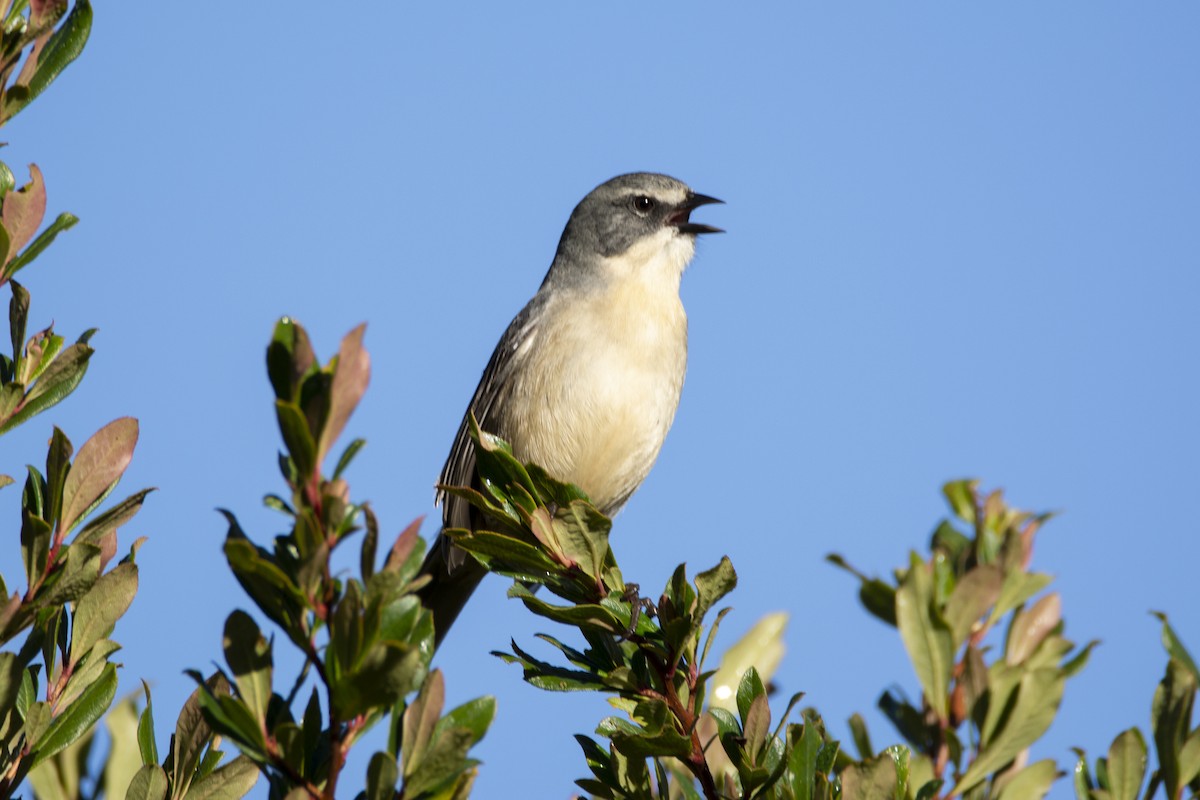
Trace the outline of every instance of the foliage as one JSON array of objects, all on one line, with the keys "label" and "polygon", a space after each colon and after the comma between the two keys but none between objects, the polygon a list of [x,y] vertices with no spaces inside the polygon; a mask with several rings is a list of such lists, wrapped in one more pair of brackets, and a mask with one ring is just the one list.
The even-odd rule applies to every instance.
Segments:
[{"label": "foliage", "polygon": [[[130,463],[138,437],[137,420],[122,417],[101,428],[76,451],[66,433],[54,427],[42,470],[29,464],[21,497],[20,545],[26,588],[21,592],[0,576],[0,708],[0,797],[8,797],[33,770],[34,785],[65,784],[66,752],[84,752],[91,740],[91,729],[113,702],[118,678],[112,656],[120,647],[110,637],[118,620],[128,610],[138,586],[137,541],[115,565],[118,529],[136,514],[150,490],[142,490],[98,514]],[[80,385],[92,353],[90,329],[69,344],[49,326],[26,337],[31,305],[30,291],[12,279],[77,220],[65,212],[42,230],[47,196],[40,168],[30,164],[30,181],[18,190],[11,168],[0,162],[0,285],[9,284],[11,355],[0,354],[0,434],[6,433],[62,401]],[[68,14],[66,1],[30,0],[0,5],[0,125],[29,105],[81,51],[91,27],[91,10],[86,0],[78,0]],[[0,487],[15,482],[0,475]]]},{"label": "foliage", "polygon": [[[1168,655],[1166,671],[1154,694],[1151,709],[1151,725],[1158,766],[1150,775],[1143,798],[1152,798],[1160,788],[1169,800],[1200,797],[1200,726],[1192,728],[1191,721],[1200,682],[1200,669],[1168,622],[1165,614],[1155,613],[1162,623],[1162,641]],[[1148,759],[1146,739],[1137,727],[1131,727],[1114,738],[1106,757],[1097,758],[1094,777],[1089,773],[1085,752],[1076,749],[1078,759],[1073,776],[1076,795],[1080,800],[1137,800],[1146,778]]]},{"label": "foliage", "polygon": [[[378,523],[368,504],[352,502],[343,474],[365,442],[355,439],[343,451],[330,478],[321,467],[367,387],[370,369],[361,326],[344,337],[337,357],[320,366],[302,326],[285,318],[277,326],[266,356],[278,423],[288,452],[278,459],[290,496],[267,495],[264,503],[286,515],[291,530],[275,538],[270,549],[254,545],[229,511],[225,553],[231,569],[260,612],[277,625],[305,660],[286,697],[274,691],[272,645],[249,614],[235,610],[225,623],[224,650],[227,667],[201,688],[198,706],[212,729],[231,740],[268,777],[271,797],[335,798],[348,751],[371,727],[388,720],[388,749],[373,754],[365,778],[365,798],[465,798],[475,777],[475,763],[467,751],[482,738],[495,712],[492,697],[479,698],[442,714],[445,693],[441,673],[428,668],[433,649],[433,620],[413,593],[428,579],[417,575],[424,551],[415,522],[400,534],[377,570]],[[330,563],[337,548],[361,532],[360,578],[335,576]],[[316,681],[302,705],[296,705],[313,672]],[[168,781],[160,779],[154,797],[165,797]]]},{"label": "foliage", "polygon": [[[137,539],[118,561],[117,532],[138,512],[150,489],[100,510],[131,462],[139,432],[134,418],[114,419],[75,449],[65,432],[53,426],[43,468],[28,466],[21,496],[22,592],[0,576],[0,796],[9,798],[25,780],[39,798],[111,797],[231,800],[247,793],[263,772],[272,798],[334,798],[350,751],[369,729],[386,723],[387,747],[371,757],[358,798],[466,798],[477,772],[469,750],[483,737],[495,713],[494,699],[485,696],[444,713],[442,673],[432,668],[433,623],[416,597],[423,546],[413,522],[378,563],[379,524],[368,504],[352,502],[344,474],[364,441],[350,442],[327,478],[322,468],[366,389],[370,370],[361,326],[344,338],[337,358],[319,365],[303,327],[285,318],[276,326],[266,359],[285,453],[278,459],[289,493],[264,500],[287,517],[289,529],[265,548],[252,542],[230,512],[224,550],[230,567],[260,613],[277,626],[304,659],[286,694],[275,691],[273,643],[245,610],[229,614],[223,635],[226,668],[198,682],[178,716],[166,753],[159,753],[149,687],[141,711],[132,696],[113,705],[117,685],[115,628],[138,588]],[[715,610],[738,580],[728,558],[690,578],[680,564],[653,603],[625,580],[607,540],[611,526],[579,490],[514,457],[506,442],[473,429],[482,489],[444,487],[484,512],[487,530],[445,532],[489,569],[515,580],[509,594],[538,616],[577,630],[581,645],[541,634],[553,660],[544,660],[516,643],[496,656],[521,668],[526,681],[548,691],[600,691],[618,712],[578,739],[589,773],[578,786],[600,798],[747,798],[873,800],[1022,800],[1043,797],[1062,772],[1053,760],[1028,761],[1029,748],[1052,724],[1068,680],[1084,666],[1096,642],[1077,649],[1063,636],[1062,603],[1046,575],[1030,571],[1035,535],[1046,518],[1009,508],[998,491],[982,496],[975,481],[955,481],[943,488],[953,515],[934,530],[928,556],[913,553],[890,581],[864,575],[835,554],[829,560],[857,576],[863,607],[899,632],[922,692],[915,702],[892,688],[878,702],[905,742],[876,751],[860,715],[848,721],[857,759],[830,736],[819,713],[793,696],[773,721],[769,677],[781,659],[782,615],[765,619],[713,669],[707,667],[724,610]],[[11,354],[0,353],[0,436],[72,395],[89,369],[92,329],[69,342],[50,325],[30,335],[31,293],[14,278],[78,220],[64,212],[44,227],[47,199],[42,171],[31,163],[24,187],[0,161],[0,286],[8,284]],[[1159,613],[1168,665],[1151,701],[1152,771],[1147,737],[1135,726],[1119,734],[1092,769],[1079,749],[1071,783],[1079,800],[1200,797],[1200,729],[1192,723],[1200,670],[1165,616]],[[0,0],[0,126],[31,104],[81,52],[91,31],[92,9],[87,0]],[[330,567],[335,550],[361,535],[358,576],[345,578]],[[109,707],[107,753],[99,759],[95,726]],[[226,759],[221,738],[231,739],[242,755]]]},{"label": "foliage", "polygon": [[[885,691],[878,704],[914,753],[910,768],[913,783],[935,797],[961,796],[967,800],[1043,797],[1059,774],[1053,760],[1025,764],[1027,748],[1047,731],[1058,710],[1067,679],[1084,667],[1095,641],[1076,651],[1063,634],[1061,599],[1057,593],[1039,594],[1051,583],[1050,575],[1030,571],[1035,536],[1048,515],[1035,515],[1007,507],[999,491],[982,496],[975,481],[954,481],[943,488],[953,515],[935,528],[928,560],[912,552],[907,567],[896,571],[894,584],[856,572],[837,554],[829,560],[855,573],[860,579],[860,600],[869,612],[898,629],[922,689],[921,701],[915,704],[896,690]],[[1001,623],[1007,632],[998,648],[989,647],[984,641]],[[867,739],[861,721],[854,723],[857,736]]]}]

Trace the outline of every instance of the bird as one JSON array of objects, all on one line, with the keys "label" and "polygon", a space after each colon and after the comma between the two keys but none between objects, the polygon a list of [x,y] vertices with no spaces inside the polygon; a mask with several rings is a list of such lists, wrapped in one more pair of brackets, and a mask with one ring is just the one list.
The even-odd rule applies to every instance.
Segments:
[{"label": "bird", "polygon": [[[553,478],[579,486],[598,510],[611,518],[644,481],[660,451],[679,404],[687,362],[687,318],[679,295],[680,279],[695,253],[697,236],[724,231],[689,219],[695,208],[724,201],[696,192],[677,179],[658,173],[629,173],[612,178],[588,193],[571,212],[550,267],[536,293],[510,323],[496,346],[465,413],[439,479],[435,502],[442,507],[443,528],[479,528],[483,521],[477,510],[440,487],[479,485],[469,427],[472,414],[482,430],[506,439],[517,459],[538,464]],[[417,594],[432,614],[437,648],[487,570],[440,533],[419,571],[430,578]]]}]

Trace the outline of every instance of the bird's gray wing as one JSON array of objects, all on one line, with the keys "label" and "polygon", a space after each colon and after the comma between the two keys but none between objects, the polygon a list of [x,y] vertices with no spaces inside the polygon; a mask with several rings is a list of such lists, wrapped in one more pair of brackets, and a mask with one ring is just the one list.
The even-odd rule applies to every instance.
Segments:
[{"label": "bird's gray wing", "polygon": [[[537,333],[535,324],[542,301],[540,297],[535,297],[512,321],[498,343],[484,371],[459,428],[448,457],[439,478],[439,486],[472,486],[478,483],[474,450],[469,431],[470,415],[474,415],[481,429],[504,437],[508,432],[499,428],[500,418],[498,411],[508,389],[517,353],[530,343]],[[443,509],[443,527],[471,528],[471,507],[466,501],[450,495],[439,487],[435,500]],[[448,565],[452,571],[462,560],[463,552],[446,553]],[[443,537],[443,548],[449,544]]]}]

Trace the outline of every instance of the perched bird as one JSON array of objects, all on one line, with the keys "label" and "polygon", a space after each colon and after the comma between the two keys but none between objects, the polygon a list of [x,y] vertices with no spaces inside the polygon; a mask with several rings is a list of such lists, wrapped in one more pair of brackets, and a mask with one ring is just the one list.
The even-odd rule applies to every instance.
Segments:
[{"label": "perched bird", "polygon": [[[483,373],[440,476],[440,485],[478,485],[473,448],[468,434],[470,413],[485,430],[508,440],[517,459],[538,464],[554,477],[578,485],[602,513],[611,516],[620,509],[646,477],[660,450],[677,408],[686,370],[687,320],[679,295],[680,278],[694,255],[696,236],[721,230],[689,219],[698,206],[722,201],[693,191],[682,182],[662,174],[636,173],[616,177],[595,188],[576,206],[565,227],[552,263],[537,293],[507,327]],[[440,535],[421,568],[432,579],[421,591],[421,600],[432,611],[438,645],[487,570]],[[477,528],[482,521],[467,502],[439,490],[436,501],[443,505],[443,528]]]}]

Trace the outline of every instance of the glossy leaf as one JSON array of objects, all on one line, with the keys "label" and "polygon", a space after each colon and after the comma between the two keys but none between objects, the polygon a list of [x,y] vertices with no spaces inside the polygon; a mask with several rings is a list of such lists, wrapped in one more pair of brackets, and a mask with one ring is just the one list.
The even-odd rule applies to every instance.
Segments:
[{"label": "glossy leaf", "polygon": [[123,563],[98,579],[93,587],[79,602],[73,616],[73,633],[69,660],[74,664],[91,649],[94,644],[112,632],[117,621],[130,608],[138,586],[138,569],[134,563]]},{"label": "glossy leaf", "polygon": [[316,468],[316,444],[306,418],[298,406],[294,403],[277,400],[275,405],[278,424],[286,446],[302,481],[306,482],[310,480]]},{"label": "glossy leaf", "polygon": [[166,773],[158,764],[149,764],[142,767],[134,776],[125,795],[126,800],[165,800],[169,789]]},{"label": "glossy leaf", "polygon": [[140,716],[136,732],[136,736],[142,761],[144,765],[157,764],[158,760],[157,744],[155,738],[152,701],[149,686],[143,679],[143,688],[146,701],[146,705]]},{"label": "glossy leaf", "polygon": [[1012,777],[1005,782],[998,795],[996,800],[1040,800],[1048,794],[1054,783],[1061,775],[1054,760],[1045,759],[1034,763],[1023,768]]},{"label": "glossy leaf", "polygon": [[213,735],[212,729],[201,711],[201,693],[206,691],[217,697],[230,695],[230,686],[222,673],[216,672],[205,681],[206,689],[198,688],[192,692],[180,711],[171,743],[172,750],[170,755],[172,794],[174,798],[182,798],[187,792],[204,751]]},{"label": "glossy leaf", "polygon": [[29,246],[6,265],[0,273],[0,281],[10,278],[37,258],[56,238],[58,234],[71,228],[78,222],[78,218],[72,214],[64,212],[59,214],[53,222],[37,236]]},{"label": "glossy leaf", "polygon": [[928,702],[941,720],[948,717],[948,693],[954,654],[953,635],[933,604],[933,592],[932,579],[927,565],[914,552],[910,559],[910,567],[896,594],[896,613],[899,630]]},{"label": "glossy leaf", "polygon": [[1189,668],[1172,657],[1168,661],[1165,675],[1154,693],[1151,711],[1152,730],[1159,762],[1159,774],[1170,798],[1177,797],[1184,783],[1181,766],[1178,756],[1186,740],[1198,685]]},{"label": "glossy leaf", "polygon": [[365,323],[358,326],[342,339],[330,391],[330,404],[326,422],[321,431],[316,453],[316,464],[320,464],[342,432],[346,423],[365,392],[370,376],[370,358],[362,343],[366,327]]},{"label": "glossy leaf", "polygon": [[955,649],[966,642],[974,627],[998,599],[1003,581],[1003,572],[993,565],[980,565],[964,575],[959,579],[946,603],[945,619],[952,633]]},{"label": "glossy leaf", "polygon": [[90,34],[93,13],[88,0],[75,0],[75,4],[68,16],[55,31],[37,54],[36,66],[26,84],[17,84],[4,93],[4,104],[0,109],[5,120],[10,119],[41,94],[81,52]]},{"label": "glossy leaf", "polygon": [[1135,727],[1127,730],[1118,735],[1109,748],[1107,765],[1108,775],[1108,784],[1111,800],[1138,800],[1139,792],[1144,780],[1147,762],[1147,747],[1140,731]]},{"label": "glossy leaf", "polygon": [[367,768],[366,789],[365,800],[393,800],[396,794],[396,784],[399,777],[399,771],[396,761],[390,754],[383,752],[376,752],[371,758]]},{"label": "glossy leaf", "polygon": [[841,774],[843,800],[880,800],[896,796],[897,775],[895,762],[890,756],[885,755],[847,767]]},{"label": "glossy leaf", "polygon": [[239,696],[261,727],[265,729],[266,715],[272,692],[272,661],[270,644],[251,617],[239,609],[228,616],[224,630],[223,647],[226,660],[233,674]]},{"label": "glossy leaf", "polygon": [[[29,164],[30,182],[18,191],[10,191],[4,196],[2,215],[3,226],[9,238],[8,255],[19,252],[30,240],[40,226],[45,214],[46,206],[46,193],[41,170],[34,164]],[[0,256],[0,265],[8,259]]]},{"label": "glossy leaf", "polygon": [[1169,656],[1177,661],[1190,672],[1195,682],[1200,686],[1200,669],[1169,623],[1166,615],[1160,612],[1152,612],[1162,623],[1162,642]]},{"label": "glossy leaf", "polygon": [[974,525],[976,519],[975,496],[976,490],[979,484],[979,480],[957,480],[946,483],[943,487],[943,493],[955,516],[967,524]]},{"label": "glossy leaf", "polygon": [[1061,702],[1065,680],[1058,669],[1049,668],[1035,670],[1022,674],[1016,686],[1015,701],[994,735],[963,775],[956,786],[956,791],[964,793],[1010,761],[1020,752],[1042,736],[1052,722]]},{"label": "glossy leaf", "polygon": [[255,785],[260,774],[258,766],[250,759],[243,755],[215,769],[195,782],[186,796],[188,800],[237,800],[247,795]]},{"label": "glossy leaf", "polygon": [[37,414],[55,405],[74,391],[86,372],[88,362],[93,352],[91,347],[77,343],[66,348],[52,363],[29,391],[17,409],[6,419],[0,420],[0,435],[21,424]]},{"label": "glossy leaf", "polygon": [[1062,615],[1061,598],[1057,593],[1050,593],[1042,598],[1031,608],[1015,617],[1010,628],[1006,651],[1006,658],[1010,664],[1019,664],[1029,658],[1046,637],[1059,623]]},{"label": "glossy leaf", "polygon": [[62,491],[62,515],[59,530],[69,533],[83,517],[111,492],[133,459],[133,449],[138,445],[138,421],[128,416],[107,423],[80,447]]},{"label": "glossy leaf", "polygon": [[34,766],[65,748],[89,731],[109,707],[114,699],[117,685],[116,666],[108,663],[99,679],[57,717],[33,744],[36,750],[33,762]]}]

